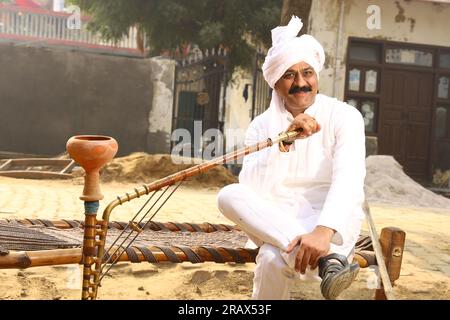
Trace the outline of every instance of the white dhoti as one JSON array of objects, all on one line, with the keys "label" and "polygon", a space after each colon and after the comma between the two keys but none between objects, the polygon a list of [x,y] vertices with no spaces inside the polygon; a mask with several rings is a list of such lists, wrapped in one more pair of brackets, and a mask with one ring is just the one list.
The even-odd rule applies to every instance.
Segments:
[{"label": "white dhoti", "polygon": [[[289,212],[289,208],[261,198],[249,187],[242,184],[232,184],[222,189],[218,195],[218,206],[223,215],[238,225],[260,249],[256,259],[256,265],[253,288],[253,299],[273,300],[280,299],[290,299],[290,287],[294,279],[292,267],[287,265],[286,261],[288,256],[285,252],[291,241],[299,235],[311,232],[317,224],[318,216],[309,208],[302,208],[300,212]],[[318,269],[312,270],[308,268],[305,275],[297,274],[300,279],[307,280],[321,280],[318,276]],[[346,246],[336,246],[332,244],[330,251],[348,256],[353,249]],[[307,211],[311,211],[309,215]]]}]

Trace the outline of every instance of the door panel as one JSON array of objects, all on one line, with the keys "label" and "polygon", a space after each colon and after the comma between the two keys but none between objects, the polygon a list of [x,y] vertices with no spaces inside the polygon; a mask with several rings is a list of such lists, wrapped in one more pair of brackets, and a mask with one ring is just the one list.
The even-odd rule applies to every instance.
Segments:
[{"label": "door panel", "polygon": [[394,156],[397,161],[402,162],[405,160],[405,156],[406,136],[404,133],[403,127],[400,122],[392,121],[386,121],[380,126],[379,147],[379,154],[388,154]]},{"label": "door panel", "polygon": [[428,163],[429,159],[429,151],[433,87],[433,75],[430,73],[421,73],[406,71],[386,70],[383,75],[381,90],[380,126],[379,131],[379,153],[393,155],[399,163],[403,165],[405,172],[414,177],[419,178],[425,178],[427,174]]},{"label": "door panel", "polygon": [[185,143],[190,143],[191,147],[191,155],[197,155],[200,151],[196,149],[201,148],[201,141],[203,132],[196,132],[195,121],[203,121],[204,113],[204,108],[198,105],[197,100],[197,92],[181,91],[179,93],[178,115],[177,119],[176,128],[181,128],[185,129],[189,131],[191,140],[189,142],[185,140]]}]

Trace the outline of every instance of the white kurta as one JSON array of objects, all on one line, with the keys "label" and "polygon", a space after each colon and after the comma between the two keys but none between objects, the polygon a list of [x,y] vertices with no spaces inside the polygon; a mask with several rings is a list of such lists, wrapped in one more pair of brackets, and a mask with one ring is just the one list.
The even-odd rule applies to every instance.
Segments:
[{"label": "white kurta", "polygon": [[[318,94],[313,104],[304,112],[315,118],[321,126],[321,130],[308,138],[295,141],[288,153],[279,152],[278,144],[244,157],[243,167],[239,176],[239,182],[249,187],[265,200],[269,201],[289,214],[305,222],[305,228],[309,230],[317,225],[329,227],[337,231],[332,240],[332,251],[344,254],[350,253],[359,235],[362,221],[364,217],[362,206],[364,199],[365,155],[365,139],[363,118],[357,109],[336,99]],[[253,120],[247,131],[244,145],[251,145],[273,136],[276,129],[281,128],[277,133],[286,129],[293,118],[291,114],[285,110],[276,110],[272,107]]]}]

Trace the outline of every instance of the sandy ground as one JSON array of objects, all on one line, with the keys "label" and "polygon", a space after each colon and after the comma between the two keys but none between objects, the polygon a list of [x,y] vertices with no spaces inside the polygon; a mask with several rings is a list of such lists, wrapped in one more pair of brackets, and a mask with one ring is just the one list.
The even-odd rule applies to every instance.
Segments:
[{"label": "sandy ground", "polygon": [[[177,264],[136,264],[124,263],[114,267],[110,275],[105,278],[99,291],[99,299],[250,299],[254,265],[222,264],[209,263],[193,265],[189,263]],[[450,230],[449,225],[450,209],[427,208],[423,209],[388,206],[383,204],[371,203],[372,214],[379,232],[384,226],[396,226],[406,231],[407,236],[406,247],[403,258],[403,266],[400,279],[396,282],[395,293],[399,299],[450,299]],[[82,210],[82,203],[78,198],[82,189],[82,181],[78,179],[65,181],[35,180],[22,180],[0,177],[0,219],[8,218],[83,219]],[[0,299],[80,299],[80,267],[76,265],[67,266],[40,267],[21,270],[0,270]],[[181,187],[154,220],[161,221],[229,223],[217,210],[215,200],[218,188],[203,188]],[[374,270],[362,269],[357,279],[347,291],[342,294],[341,299],[372,299],[375,291],[373,288],[376,278]],[[292,299],[321,299],[318,283],[295,281],[292,291]],[[106,183],[101,186],[106,199],[101,203],[103,207],[116,196],[132,190],[136,185],[130,184]],[[115,211],[112,220],[126,221],[139,206],[139,202],[144,200],[139,199]]]}]

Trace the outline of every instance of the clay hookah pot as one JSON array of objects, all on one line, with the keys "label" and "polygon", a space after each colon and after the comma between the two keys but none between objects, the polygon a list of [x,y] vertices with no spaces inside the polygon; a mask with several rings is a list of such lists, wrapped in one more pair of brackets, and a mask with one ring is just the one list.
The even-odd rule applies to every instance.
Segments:
[{"label": "clay hookah pot", "polygon": [[76,162],[84,168],[85,172],[85,181],[83,193],[80,199],[88,202],[97,201],[103,199],[100,189],[100,169],[114,157],[118,150],[118,143],[114,138],[106,136],[92,135],[80,135],[69,138],[66,147],[69,154]]}]

